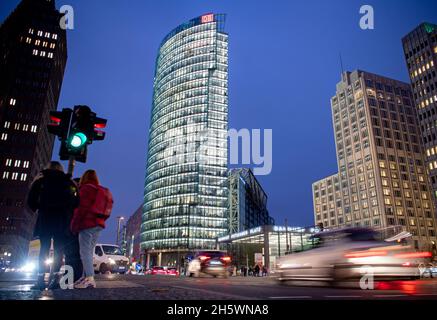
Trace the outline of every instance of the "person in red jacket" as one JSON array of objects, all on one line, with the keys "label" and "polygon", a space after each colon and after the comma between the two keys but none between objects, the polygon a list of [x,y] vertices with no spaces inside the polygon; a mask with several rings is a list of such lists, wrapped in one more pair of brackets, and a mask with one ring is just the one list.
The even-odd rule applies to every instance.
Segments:
[{"label": "person in red jacket", "polygon": [[100,233],[105,227],[105,222],[109,217],[112,207],[112,196],[109,190],[101,186],[95,170],[88,170],[83,175],[79,184],[79,196],[80,200],[79,207],[75,210],[71,224],[71,231],[79,236],[80,255],[83,266],[83,277],[76,282],[74,286],[77,289],[95,288],[96,284],[94,278],[93,255],[96,244]]}]

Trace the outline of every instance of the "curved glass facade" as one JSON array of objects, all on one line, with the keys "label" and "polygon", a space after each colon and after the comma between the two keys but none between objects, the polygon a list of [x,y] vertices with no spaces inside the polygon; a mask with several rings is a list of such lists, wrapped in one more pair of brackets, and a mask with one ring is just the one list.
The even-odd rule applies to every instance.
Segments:
[{"label": "curved glass facade", "polygon": [[228,225],[227,200],[227,140],[228,118],[228,35],[223,32],[225,15],[208,14],[189,21],[174,29],[162,42],[157,59],[154,83],[154,91],[149,138],[146,183],[145,182],[142,233],[142,249],[160,251],[189,250],[215,248],[215,238],[227,232]]}]

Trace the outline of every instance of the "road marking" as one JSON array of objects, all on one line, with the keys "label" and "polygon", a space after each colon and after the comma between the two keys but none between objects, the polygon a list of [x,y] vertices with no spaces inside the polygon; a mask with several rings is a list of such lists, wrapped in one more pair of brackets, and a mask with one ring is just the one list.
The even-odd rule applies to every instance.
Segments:
[{"label": "road marking", "polygon": [[325,298],[362,298],[362,296],[354,295],[332,295],[328,296],[325,296]]},{"label": "road marking", "polygon": [[203,289],[196,288],[192,287],[182,286],[172,286],[171,284],[171,287],[176,288],[187,290],[193,290],[206,293],[217,295],[221,295],[237,299],[244,300],[261,300],[261,298],[251,297],[242,296],[238,295],[230,294],[222,292],[214,291]]},{"label": "road marking", "polygon": [[393,297],[405,297],[408,295],[404,295],[398,294],[399,295],[394,294],[392,295],[375,295],[373,296],[378,298]]},{"label": "road marking", "polygon": [[310,299],[313,297],[311,296],[281,296],[283,297],[279,296],[281,297],[269,297],[269,299]]}]

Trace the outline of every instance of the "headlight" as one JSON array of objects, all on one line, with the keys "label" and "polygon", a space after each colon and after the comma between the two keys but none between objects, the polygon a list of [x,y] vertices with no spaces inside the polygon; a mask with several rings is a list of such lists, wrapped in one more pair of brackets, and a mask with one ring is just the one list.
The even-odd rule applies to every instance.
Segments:
[{"label": "headlight", "polygon": [[47,265],[51,265],[53,263],[53,259],[49,258],[47,260],[46,258],[45,264]]},{"label": "headlight", "polygon": [[117,263],[113,260],[115,259],[109,258],[108,260],[111,265],[113,265]]},{"label": "headlight", "polygon": [[26,264],[20,269],[24,272],[25,272],[29,273],[34,271],[36,267],[35,263],[31,262],[30,262]]}]

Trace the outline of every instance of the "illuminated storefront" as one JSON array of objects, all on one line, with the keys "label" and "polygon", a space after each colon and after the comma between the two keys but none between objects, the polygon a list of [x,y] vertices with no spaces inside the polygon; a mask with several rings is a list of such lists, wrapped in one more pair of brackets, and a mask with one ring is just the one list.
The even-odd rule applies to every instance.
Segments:
[{"label": "illuminated storefront", "polygon": [[221,248],[226,250],[232,255],[234,264],[238,267],[247,266],[253,266],[255,263],[255,254],[262,254],[263,259],[262,264],[268,266],[270,271],[274,268],[277,259],[282,256],[310,249],[315,245],[315,239],[310,236],[318,232],[317,228],[310,227],[309,228],[277,226],[268,225],[262,226],[241,232],[228,235],[218,238],[218,243]]},{"label": "illuminated storefront", "polygon": [[[220,14],[208,14],[189,21],[177,27],[165,37],[160,47],[156,63],[153,102],[149,135],[147,173],[145,186],[141,243],[141,249],[159,256],[152,264],[168,264],[176,259],[175,252],[214,248],[218,236],[226,233],[228,228],[227,207],[228,195],[227,174],[228,84],[228,36],[224,31],[225,16]],[[162,257],[162,252],[171,257]]]}]

